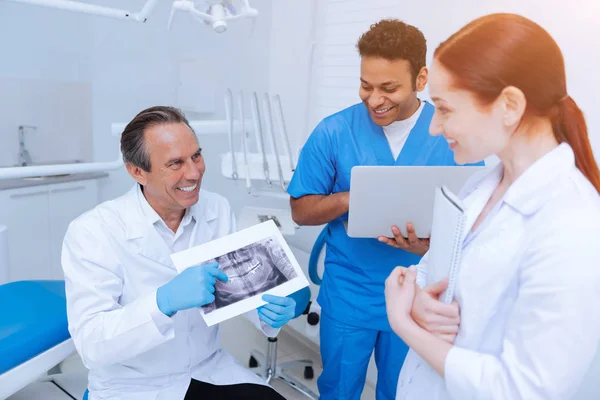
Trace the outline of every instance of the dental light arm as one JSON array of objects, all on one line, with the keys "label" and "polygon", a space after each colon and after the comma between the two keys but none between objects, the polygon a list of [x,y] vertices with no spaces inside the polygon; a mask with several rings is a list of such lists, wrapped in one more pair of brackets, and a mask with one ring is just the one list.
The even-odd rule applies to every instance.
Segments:
[{"label": "dental light arm", "polygon": [[159,0],[148,0],[145,4],[140,12],[133,12],[123,9],[106,7],[69,0],[6,0],[19,3],[23,3],[45,7],[59,9],[87,14],[138,22],[146,22],[148,15],[152,12]]},{"label": "dental light arm", "polygon": [[[258,11],[250,6],[249,0],[240,0],[241,6],[236,9],[232,3],[233,0],[205,0],[207,8],[206,12],[199,11],[192,0],[177,0],[173,2],[170,18],[169,16],[168,28],[170,29],[173,17],[176,11],[182,11],[190,13],[194,18],[203,21],[208,24],[211,24],[216,33],[220,33],[225,32],[227,28],[227,21],[248,17],[253,18],[258,15]],[[152,12],[160,0],[147,0],[140,12],[134,12],[124,9],[108,7],[90,4],[78,1],[68,0],[6,0],[8,1],[64,10],[86,14],[145,23]]]}]

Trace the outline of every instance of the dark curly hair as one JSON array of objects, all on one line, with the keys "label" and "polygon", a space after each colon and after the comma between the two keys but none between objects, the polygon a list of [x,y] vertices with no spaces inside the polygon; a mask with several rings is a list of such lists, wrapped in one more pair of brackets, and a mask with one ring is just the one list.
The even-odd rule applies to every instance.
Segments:
[{"label": "dark curly hair", "polygon": [[422,32],[415,27],[396,19],[384,19],[370,26],[370,29],[360,37],[357,44],[357,48],[361,57],[369,56],[376,57],[381,57],[388,60],[396,60],[400,59],[409,61],[414,86],[417,75],[425,65],[427,49],[426,40]]}]

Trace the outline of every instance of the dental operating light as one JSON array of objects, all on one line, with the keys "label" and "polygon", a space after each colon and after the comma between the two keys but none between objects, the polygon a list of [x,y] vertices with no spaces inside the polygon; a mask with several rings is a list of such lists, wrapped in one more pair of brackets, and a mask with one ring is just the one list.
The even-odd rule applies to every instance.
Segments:
[{"label": "dental operating light", "polygon": [[179,11],[186,12],[192,15],[194,19],[210,24],[215,32],[222,33],[226,31],[227,27],[227,21],[237,19],[250,17],[253,18],[258,15],[258,11],[251,7],[248,0],[242,0],[240,6],[236,8],[231,0],[213,1],[208,1],[204,2],[204,6],[205,12],[202,12],[197,9],[193,0],[177,0],[173,2],[168,27],[170,29],[175,13]]}]

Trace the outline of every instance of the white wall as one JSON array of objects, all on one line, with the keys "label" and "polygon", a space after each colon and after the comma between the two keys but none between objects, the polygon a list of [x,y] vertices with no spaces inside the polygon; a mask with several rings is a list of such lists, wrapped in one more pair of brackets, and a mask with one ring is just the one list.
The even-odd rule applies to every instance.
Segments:
[{"label": "white wall", "polygon": [[0,74],[2,76],[73,81],[89,81],[91,62],[89,55],[89,42],[91,38],[91,31],[88,22],[79,16],[67,12],[34,6],[2,1],[0,5],[0,49],[1,53]]},{"label": "white wall", "polygon": [[35,129],[25,129],[25,148],[29,153],[32,162],[37,164],[61,161],[92,161],[92,88],[90,82],[72,82],[40,80],[41,79],[9,78],[0,76],[0,137],[0,166],[8,166],[17,165],[19,149],[18,130],[19,125],[35,126]]},{"label": "white wall", "polygon": [[320,5],[320,0],[305,0],[292,2],[272,1],[272,18],[270,41],[270,72],[269,79],[270,91],[281,95],[288,133],[292,139],[294,149],[299,149],[303,144],[306,131],[312,128],[308,123],[308,116],[310,111],[309,96],[312,83],[312,66],[314,58],[313,48],[316,44],[317,13]]},{"label": "white wall", "polygon": [[26,145],[34,162],[43,162],[67,160],[91,160],[92,154],[91,98],[89,44],[91,32],[85,21],[69,13],[9,2],[0,2],[0,167],[17,163],[18,145],[17,127],[21,124],[38,126],[38,130],[26,137]]}]

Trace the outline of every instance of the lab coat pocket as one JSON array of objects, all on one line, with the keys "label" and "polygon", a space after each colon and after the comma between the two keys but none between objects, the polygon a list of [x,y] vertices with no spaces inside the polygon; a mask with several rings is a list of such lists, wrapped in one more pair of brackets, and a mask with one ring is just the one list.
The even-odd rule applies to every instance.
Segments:
[{"label": "lab coat pocket", "polygon": [[474,313],[481,319],[485,319],[496,312],[499,301],[504,295],[507,289],[518,275],[518,270],[523,253],[524,231],[520,229],[511,229],[501,227],[493,231],[481,232],[480,236],[475,239],[464,252],[460,275],[460,292],[463,299],[462,304],[469,304],[469,312]]},{"label": "lab coat pocket", "polygon": [[220,348],[219,329],[218,325],[210,327],[207,326],[203,318],[199,309],[193,309],[187,311],[189,319],[189,336],[194,338],[194,340],[190,341],[191,351],[191,363],[194,364],[201,362],[212,355],[216,351]]}]

